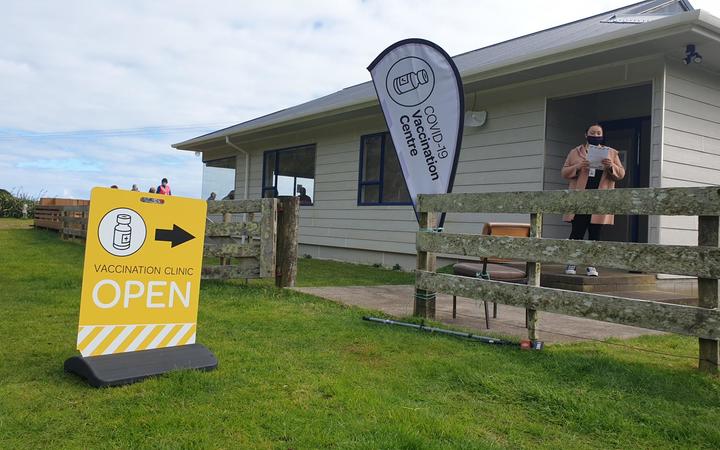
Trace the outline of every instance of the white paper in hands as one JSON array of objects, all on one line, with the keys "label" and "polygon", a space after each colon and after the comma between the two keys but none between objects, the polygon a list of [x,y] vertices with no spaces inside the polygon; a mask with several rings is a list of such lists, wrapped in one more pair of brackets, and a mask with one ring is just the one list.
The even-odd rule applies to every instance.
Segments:
[{"label": "white paper in hands", "polygon": [[603,169],[604,167],[602,163],[603,160],[609,158],[609,148],[592,145],[588,145],[587,150],[587,158],[590,164],[589,167],[592,169]]}]

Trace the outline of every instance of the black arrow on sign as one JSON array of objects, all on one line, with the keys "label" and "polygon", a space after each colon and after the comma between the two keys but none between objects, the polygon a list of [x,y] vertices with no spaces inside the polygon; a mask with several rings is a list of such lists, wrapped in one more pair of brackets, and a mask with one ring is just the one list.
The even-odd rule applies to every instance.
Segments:
[{"label": "black arrow on sign", "polygon": [[177,225],[174,224],[172,230],[162,229],[156,229],[155,234],[155,241],[164,241],[171,242],[171,248],[177,246],[195,238],[194,236],[183,229]]}]

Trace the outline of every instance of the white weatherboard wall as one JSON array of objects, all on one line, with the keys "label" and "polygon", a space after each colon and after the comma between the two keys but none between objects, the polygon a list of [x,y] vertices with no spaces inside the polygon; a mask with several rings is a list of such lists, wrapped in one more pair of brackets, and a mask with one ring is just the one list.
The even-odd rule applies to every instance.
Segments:
[{"label": "white weatherboard wall", "polygon": [[[343,259],[364,262],[378,262],[388,265],[399,263],[405,268],[414,267],[416,220],[411,206],[357,206],[357,194],[361,135],[386,131],[386,125],[379,114],[374,116],[291,133],[242,145],[251,155],[250,198],[258,198],[261,192],[263,151],[316,143],[316,171],[314,205],[301,207],[300,236],[301,252],[322,258]],[[544,129],[544,97],[538,97],[482,106],[488,113],[488,121],[482,128],[466,130],[453,192],[485,192],[515,190],[539,190],[542,186],[543,143]],[[449,216],[445,226],[448,231],[479,233],[485,220],[519,220],[512,215],[490,217],[481,215],[456,214]],[[237,187],[243,186],[244,173],[238,170]]]},{"label": "white weatherboard wall", "polygon": [[[720,75],[703,70],[701,65],[694,64],[687,66],[670,60],[666,67],[664,134],[662,160],[662,187],[703,186],[720,184]],[[697,245],[697,217],[662,216],[660,222],[660,242],[664,244]]]},{"label": "white weatherboard wall", "polygon": [[[357,206],[357,199],[361,135],[387,131],[379,107],[364,118],[341,121],[328,118],[328,124],[291,132],[278,131],[271,138],[253,139],[233,138],[233,142],[251,153],[250,198],[260,198],[264,151],[316,143],[316,171],[314,205],[301,207],[300,234],[300,254],[310,254],[314,257],[362,262],[377,262],[387,265],[398,263],[407,270],[415,266],[415,235],[417,224],[411,206]],[[466,110],[487,110],[487,123],[480,128],[466,128],[453,192],[542,191],[545,175],[546,99],[579,95],[617,88],[650,83],[662,72],[663,62],[661,58],[649,57],[642,60],[623,62],[572,73],[567,73],[502,88],[479,92],[466,87]],[[480,233],[484,221],[529,221],[529,215],[449,214],[445,226],[447,232]],[[238,157],[237,192],[241,192],[244,185],[243,157]],[[206,151],[205,159],[214,159],[215,155],[226,154],[228,147]],[[566,153],[565,143],[559,141]]]}]

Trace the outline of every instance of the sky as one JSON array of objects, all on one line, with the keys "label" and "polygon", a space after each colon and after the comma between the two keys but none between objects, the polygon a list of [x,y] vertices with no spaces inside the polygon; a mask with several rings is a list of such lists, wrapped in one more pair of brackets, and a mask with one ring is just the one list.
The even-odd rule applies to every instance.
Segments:
[{"label": "sky", "polygon": [[[10,0],[3,3],[0,30],[0,188],[32,196],[87,198],[92,187],[114,185],[129,189],[135,183],[144,191],[168,177],[174,194],[198,198],[201,194],[202,162],[194,153],[171,149],[172,144],[313,99],[371,79],[365,67],[386,47],[402,38],[417,37],[432,40],[454,55],[630,4],[632,0],[442,0],[347,0],[185,1],[72,1]],[[720,17],[720,0],[690,0],[694,7]]]}]

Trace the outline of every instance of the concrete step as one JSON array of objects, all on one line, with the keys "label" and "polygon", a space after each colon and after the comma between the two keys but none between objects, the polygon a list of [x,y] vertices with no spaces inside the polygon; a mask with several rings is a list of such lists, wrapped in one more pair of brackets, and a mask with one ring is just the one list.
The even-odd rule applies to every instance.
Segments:
[{"label": "concrete step", "polygon": [[639,291],[635,290],[630,291],[626,290],[607,292],[601,293],[604,295],[610,295],[623,297],[642,300],[647,300],[668,303],[678,304],[690,306],[698,306],[698,297],[691,297],[673,292],[652,289]]},{"label": "concrete step", "polygon": [[578,275],[565,275],[564,266],[552,265],[542,266],[541,285],[546,287],[585,292],[592,292],[603,293],[619,291],[640,291],[656,289],[656,274],[633,273],[598,267],[600,277],[590,277],[585,275],[585,266],[578,266]]}]

